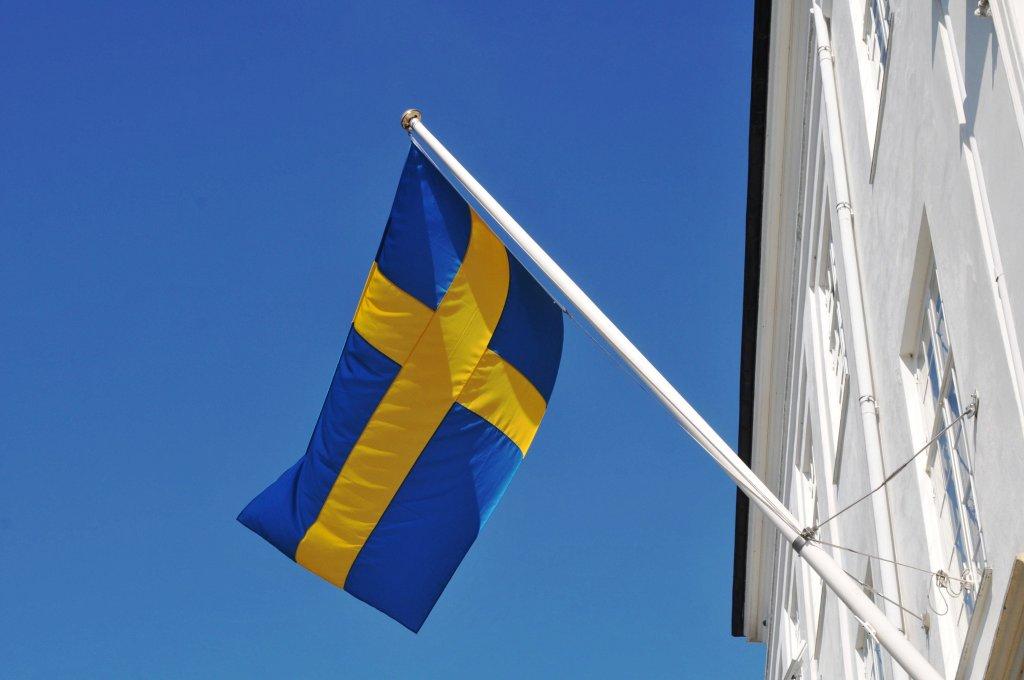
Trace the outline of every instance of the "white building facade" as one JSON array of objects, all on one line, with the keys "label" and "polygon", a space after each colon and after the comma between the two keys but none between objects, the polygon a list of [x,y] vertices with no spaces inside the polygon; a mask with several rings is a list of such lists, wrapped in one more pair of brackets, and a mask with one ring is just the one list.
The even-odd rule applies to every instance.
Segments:
[{"label": "white building facade", "polygon": [[[756,2],[739,453],[854,578],[946,678],[1021,678],[1024,657],[1024,517],[1024,0],[850,0],[775,2]],[[799,560],[760,513],[738,497],[732,634],[767,644],[766,678],[895,679],[906,677],[872,635]]]}]

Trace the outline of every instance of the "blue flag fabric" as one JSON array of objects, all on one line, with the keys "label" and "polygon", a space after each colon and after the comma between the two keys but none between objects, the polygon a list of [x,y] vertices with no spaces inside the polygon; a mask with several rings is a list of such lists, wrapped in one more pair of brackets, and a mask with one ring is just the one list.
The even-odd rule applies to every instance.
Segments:
[{"label": "blue flag fabric", "polygon": [[559,367],[563,332],[561,310],[415,145],[406,161],[388,223],[357,308],[342,355],[304,457],[246,506],[237,519],[293,560],[417,632],[518,469],[543,419]]}]

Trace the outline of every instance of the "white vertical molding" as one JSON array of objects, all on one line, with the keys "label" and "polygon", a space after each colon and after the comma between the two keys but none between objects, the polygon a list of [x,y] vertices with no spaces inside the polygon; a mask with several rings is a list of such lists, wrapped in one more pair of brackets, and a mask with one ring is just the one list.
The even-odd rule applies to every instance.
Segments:
[{"label": "white vertical molding", "polygon": [[[971,192],[984,253],[989,272],[989,281],[1008,365],[1020,425],[1024,433],[1024,366],[1010,302],[1006,279],[1007,275],[1002,263],[976,138],[965,130],[966,120],[964,109],[966,92],[955,41],[948,14],[943,14],[939,28],[943,43],[953,102],[960,126],[961,142],[969,176]],[[1024,54],[1020,31],[1024,31],[1024,6],[1016,6],[1004,0],[991,0],[992,17],[996,27],[1010,92],[1019,129],[1024,140],[1024,112],[1021,99],[1024,86]]]},{"label": "white vertical molding", "polygon": [[[818,427],[815,432],[820,460],[819,491],[826,517],[835,514],[839,509],[833,477],[837,454],[842,443],[830,410],[838,407],[840,420],[845,418],[844,403],[830,405],[826,373],[827,350],[824,344],[825,330],[816,292],[814,302],[805,307],[804,341],[811,360],[810,395]],[[832,214],[828,206],[819,206],[816,201],[808,200],[812,207],[805,212],[805,232],[814,232],[811,247],[811,260],[817,263],[816,270],[820,268],[823,248],[827,248],[824,237],[823,209]],[[814,159],[814,170],[807,175],[815,185],[810,196],[824,200],[827,194],[824,187],[817,187],[818,163],[825,165],[825,153],[823,137],[823,127],[820,123],[821,109],[821,92],[815,88],[814,97],[818,104],[812,111],[819,120],[813,140],[809,145],[813,151],[808,157]],[[842,655],[843,679],[853,680],[851,661],[853,650],[848,627],[837,617],[840,650]],[[828,542],[842,545],[841,524],[838,520],[828,525]],[[829,552],[838,563],[843,564],[844,556],[837,548],[828,548]],[[816,70],[813,74],[815,81],[819,78]]]},{"label": "white vertical molding", "polygon": [[1012,101],[1020,135],[1020,141],[1024,144],[1024,5],[1018,0],[990,0],[991,15],[1000,47],[1000,54],[1004,62]]},{"label": "white vertical molding", "polygon": [[[853,212],[850,195],[830,37],[821,9],[815,4],[813,9],[827,128],[827,147],[830,154],[834,194],[837,233],[841,251],[849,309],[847,317],[854,370],[856,374],[870,488],[882,485],[885,475],[877,413],[860,273],[853,227]],[[896,559],[887,488],[871,495],[872,515],[879,556],[885,561],[879,560],[880,591],[896,602],[902,602],[898,573],[893,563]],[[886,600],[883,608],[894,625],[906,630],[905,616],[897,604]],[[896,678],[905,677],[902,671],[894,665],[893,670]]]},{"label": "white vertical molding", "polygon": [[1016,404],[1019,423],[1024,433],[1024,368],[1007,287],[1007,274],[1002,263],[979,155],[976,140],[972,134],[963,145],[977,217],[981,240],[989,273],[989,280],[1005,352],[1010,369],[1010,376]]}]

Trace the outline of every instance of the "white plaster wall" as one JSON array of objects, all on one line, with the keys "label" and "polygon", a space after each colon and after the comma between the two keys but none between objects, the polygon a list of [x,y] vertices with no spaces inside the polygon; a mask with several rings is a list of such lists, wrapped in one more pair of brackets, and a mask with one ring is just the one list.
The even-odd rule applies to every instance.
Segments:
[{"label": "white plaster wall", "polygon": [[[974,438],[977,492],[993,579],[993,596],[976,659],[967,677],[981,678],[1014,554],[1024,551],[1024,434],[1008,350],[1002,334],[977,202],[985,201],[1006,274],[1013,317],[1024,324],[1024,147],[992,21],[972,14],[976,3],[954,0],[948,2],[967,95],[961,121],[937,24],[940,12],[934,0],[892,1],[896,12],[884,106],[873,160],[858,63],[860,1],[833,0],[831,29],[860,269],[885,468],[888,472],[908,458],[922,441],[910,423],[901,353],[921,224],[927,218],[962,394],[980,393],[981,413],[967,429]],[[762,283],[760,315],[773,319],[767,339],[759,334],[753,467],[785,498],[785,415],[793,406],[790,379],[793,342],[803,331],[792,258],[799,242],[795,233],[807,51],[808,3],[776,3],[771,64],[768,155],[763,242],[775,245],[762,253],[762,269],[772,276]],[[907,469],[888,487],[897,558],[913,564],[931,565],[925,527],[932,500],[915,469]],[[779,627],[778,588],[788,565],[775,538],[759,524],[752,536],[747,592],[758,594],[747,608],[748,632],[752,614],[772,623],[749,637],[776,644],[771,632]],[[840,507],[869,488],[857,396],[863,392],[851,364],[870,358],[850,356],[852,381],[837,498]],[[817,664],[818,678],[851,677],[850,641],[856,639],[856,621],[829,595]],[[946,629],[934,618],[928,633],[914,618],[905,618],[909,637],[951,679],[961,656]],[[841,543],[871,552],[877,551],[868,502],[837,519]],[[929,577],[900,569],[900,599],[911,611],[928,612]],[[980,195],[972,181],[962,145],[974,136],[984,184]],[[842,564],[856,574],[864,572],[863,558],[845,555]],[[819,484],[830,481],[831,471],[818,470]],[[850,301],[842,300],[845,315]]]}]

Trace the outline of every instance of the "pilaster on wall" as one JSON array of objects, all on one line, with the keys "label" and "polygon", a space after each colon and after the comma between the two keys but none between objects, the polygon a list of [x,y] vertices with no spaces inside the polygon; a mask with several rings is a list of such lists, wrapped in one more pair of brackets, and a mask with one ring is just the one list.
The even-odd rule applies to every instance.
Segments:
[{"label": "pilaster on wall", "polygon": [[990,0],[989,4],[999,43],[1001,47],[1000,52],[1006,66],[1010,92],[1014,107],[1020,134],[1020,142],[1024,145],[1024,6],[1017,0]]}]

